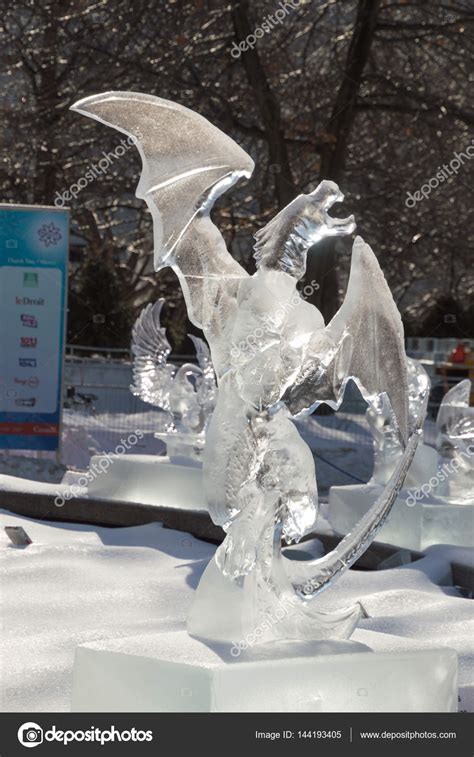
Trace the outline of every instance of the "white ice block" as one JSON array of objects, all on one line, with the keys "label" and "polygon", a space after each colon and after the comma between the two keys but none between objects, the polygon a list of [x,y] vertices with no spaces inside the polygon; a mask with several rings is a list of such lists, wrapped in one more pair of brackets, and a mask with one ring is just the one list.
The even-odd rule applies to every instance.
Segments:
[{"label": "white ice block", "polygon": [[131,455],[98,455],[91,458],[89,472],[93,477],[88,486],[88,493],[90,497],[189,510],[208,510],[202,484],[202,468],[200,464],[184,458],[172,458],[153,455]]},{"label": "white ice block", "polygon": [[457,654],[451,649],[433,649],[420,651],[375,653],[363,644],[355,642],[287,642],[255,646],[233,658],[229,644],[209,646],[191,637],[183,630],[90,643],[77,647],[75,659],[72,710],[92,712],[295,712],[451,712],[457,709]]},{"label": "white ice block", "polygon": [[[466,504],[460,505],[438,502],[425,498],[417,500],[414,505],[408,505],[414,500],[409,489],[402,489],[386,522],[377,534],[377,540],[409,549],[423,550],[434,544],[449,544],[459,546],[472,546],[474,527],[474,506]],[[334,530],[342,535],[348,533],[354,525],[367,511],[382,489],[379,485],[362,485],[334,486],[330,488],[328,509],[326,516]]]}]

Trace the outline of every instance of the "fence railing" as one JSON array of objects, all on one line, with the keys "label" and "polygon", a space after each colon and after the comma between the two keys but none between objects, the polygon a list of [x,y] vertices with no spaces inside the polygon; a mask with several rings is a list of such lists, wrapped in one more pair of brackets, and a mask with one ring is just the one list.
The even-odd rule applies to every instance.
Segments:
[{"label": "fence railing", "polygon": [[[120,361],[131,361],[132,357],[130,348],[98,347],[94,347],[83,345],[75,345],[67,344],[65,348],[65,358],[68,360],[97,360],[106,362],[111,360]],[[172,362],[179,364],[186,362],[192,362],[196,360],[196,355],[187,354],[173,353],[172,358]]]}]

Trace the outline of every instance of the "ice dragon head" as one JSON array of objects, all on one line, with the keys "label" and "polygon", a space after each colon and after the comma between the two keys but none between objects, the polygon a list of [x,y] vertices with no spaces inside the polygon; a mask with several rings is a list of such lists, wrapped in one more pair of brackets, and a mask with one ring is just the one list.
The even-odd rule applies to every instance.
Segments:
[{"label": "ice dragon head", "polygon": [[254,256],[257,262],[257,267],[263,267],[283,270],[298,280],[304,275],[306,268],[306,260],[308,249],[325,237],[350,234],[356,229],[353,215],[345,219],[333,218],[327,213],[333,204],[342,201],[344,196],[335,183],[324,179],[312,193],[300,195],[281,211],[263,228],[255,234]]}]

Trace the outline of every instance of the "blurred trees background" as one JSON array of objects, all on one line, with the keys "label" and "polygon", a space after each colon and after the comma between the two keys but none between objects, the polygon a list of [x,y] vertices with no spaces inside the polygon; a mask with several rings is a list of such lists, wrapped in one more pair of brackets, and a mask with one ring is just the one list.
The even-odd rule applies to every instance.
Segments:
[{"label": "blurred trees background", "polygon": [[[241,144],[257,162],[253,178],[222,197],[214,216],[233,253],[252,272],[252,234],[298,193],[311,191],[322,178],[335,179],[347,196],[340,214],[355,213],[359,231],[378,254],[410,335],[472,336],[474,228],[470,222],[474,158],[464,157],[459,169],[409,208],[406,201],[458,155],[474,144],[472,96],[474,47],[474,6],[470,0],[295,0],[292,4],[273,0],[19,0],[2,0],[0,86],[2,123],[0,177],[3,202],[53,204],[107,154],[116,149],[123,135],[69,111],[69,106],[80,97],[112,89],[145,92],[172,99],[200,112]],[[128,346],[132,320],[143,304],[160,295],[168,298],[168,320],[176,346],[182,349],[187,326],[181,292],[171,271],[153,272],[151,218],[145,204],[133,196],[141,167],[134,147],[109,161],[108,169],[84,185],[70,202],[74,246],[71,264],[69,342],[110,346]],[[315,247],[310,256],[307,277],[320,283],[314,300],[327,319],[334,313],[344,293],[350,258],[350,240]],[[238,55],[237,47],[258,29],[256,43]],[[286,10],[281,23],[268,23],[279,8]]]}]

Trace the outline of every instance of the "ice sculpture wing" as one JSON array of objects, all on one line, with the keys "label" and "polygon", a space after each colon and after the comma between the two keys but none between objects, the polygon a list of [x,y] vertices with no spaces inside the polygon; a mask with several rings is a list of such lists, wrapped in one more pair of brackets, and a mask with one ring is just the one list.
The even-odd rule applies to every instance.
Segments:
[{"label": "ice sculpture wing", "polygon": [[405,443],[408,435],[407,378],[403,333],[401,318],[379,264],[372,250],[361,238],[357,236],[353,247],[350,276],[344,302],[323,333],[316,332],[295,385],[287,391],[284,399],[292,414],[310,412],[323,401],[336,408],[340,403],[348,378],[354,378],[365,398],[369,401],[383,392],[387,393],[402,439]]},{"label": "ice sculpture wing", "polygon": [[189,337],[193,343],[196,351],[196,355],[198,364],[204,373],[210,369],[208,368],[212,368],[212,362],[209,348],[206,342],[202,339],[196,336],[189,334]]},{"label": "ice sculpture wing", "polygon": [[108,92],[83,99],[74,105],[72,109],[125,133],[136,145],[142,160],[142,173],[136,192],[136,196],[145,200],[153,216],[155,269],[169,265],[176,271],[184,292],[190,319],[199,327],[208,326],[213,317],[212,311],[221,305],[220,296],[231,280],[248,276],[246,272],[228,252],[221,234],[210,218],[210,212],[216,200],[241,177],[250,177],[254,166],[253,161],[239,145],[200,115],[179,104],[154,96],[131,92]]},{"label": "ice sculpture wing", "polygon": [[144,308],[138,317],[132,331],[133,376],[132,393],[144,401],[169,411],[169,398],[170,384],[175,372],[175,368],[167,363],[167,359],[171,351],[170,345],[166,337],[165,329],[161,326],[160,315],[165,300],[161,298],[156,302],[151,303]]}]

